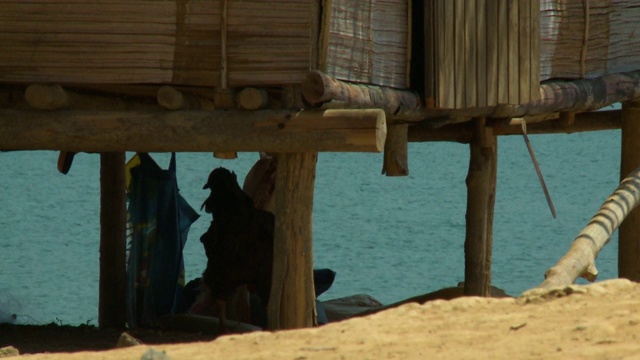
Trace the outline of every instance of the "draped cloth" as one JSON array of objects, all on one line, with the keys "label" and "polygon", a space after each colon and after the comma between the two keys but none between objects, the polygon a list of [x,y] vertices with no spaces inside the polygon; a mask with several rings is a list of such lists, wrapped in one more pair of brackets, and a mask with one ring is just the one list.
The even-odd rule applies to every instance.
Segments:
[{"label": "draped cloth", "polygon": [[129,241],[127,271],[127,321],[130,328],[141,327],[153,327],[158,325],[158,319],[164,315],[172,315],[182,311],[180,307],[185,283],[185,273],[183,252],[190,226],[199,216],[179,193],[176,176],[176,164],[175,153],[172,153],[168,170],[161,169],[148,153],[139,153],[127,163],[127,169],[130,177],[127,188],[129,227]]}]

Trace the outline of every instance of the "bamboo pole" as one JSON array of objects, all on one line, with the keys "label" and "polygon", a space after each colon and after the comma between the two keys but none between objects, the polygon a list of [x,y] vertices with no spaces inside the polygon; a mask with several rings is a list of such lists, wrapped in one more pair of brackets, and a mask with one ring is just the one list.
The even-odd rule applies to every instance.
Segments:
[{"label": "bamboo pole", "polygon": [[99,328],[124,328],[126,320],[125,315],[126,305],[125,300],[126,278],[126,216],[125,193],[125,152],[120,152],[100,153],[100,185],[101,192],[100,199],[101,203],[100,214],[100,269],[99,292]]},{"label": "bamboo pole", "polygon": [[385,112],[371,108],[370,110],[278,111],[265,110],[259,111],[132,111],[125,112],[65,111],[46,112],[34,111],[0,110],[0,150],[57,150],[93,152],[130,151],[149,152],[166,152],[177,151],[208,152],[213,151],[228,152],[245,151],[288,152],[331,151],[379,152],[383,149],[386,136]]},{"label": "bamboo pole", "polygon": [[[618,263],[618,276],[622,278],[626,278],[633,281],[640,281],[640,211],[636,209],[630,212],[623,223],[620,225],[619,234]],[[622,104],[621,159],[621,179],[633,169],[640,166],[640,129],[640,102],[630,102]]]},{"label": "bamboo pole", "polygon": [[615,191],[603,204],[587,225],[576,237],[566,254],[559,260],[557,264],[547,270],[545,274],[545,280],[537,288],[549,289],[573,284],[578,277],[582,277],[594,282],[598,273],[595,264],[595,259],[600,251],[609,241],[613,233],[633,209],[637,206],[640,199],[640,168],[637,168],[623,180]]},{"label": "bamboo pole", "polygon": [[313,276],[312,218],[313,198],[317,153],[279,153],[277,156],[278,166],[275,191],[276,201],[276,214],[274,249],[274,260],[272,288],[268,308],[269,329],[273,330],[311,327],[317,325]]},{"label": "bamboo pole", "polygon": [[466,233],[465,242],[465,280],[464,291],[465,295],[489,296],[491,284],[491,269],[492,227],[495,196],[497,160],[497,140],[490,127],[486,126],[485,118],[475,119],[476,130],[474,138],[470,144],[470,159],[468,175],[466,179],[467,189]]}]

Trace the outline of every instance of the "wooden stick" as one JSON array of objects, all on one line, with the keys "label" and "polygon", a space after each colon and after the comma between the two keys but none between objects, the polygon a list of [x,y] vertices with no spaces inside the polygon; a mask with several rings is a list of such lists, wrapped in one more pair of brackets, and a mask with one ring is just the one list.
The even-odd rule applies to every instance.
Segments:
[{"label": "wooden stick", "polygon": [[549,289],[573,284],[578,277],[583,277],[590,281],[595,281],[598,272],[595,266],[595,259],[600,251],[609,241],[613,233],[633,209],[637,206],[640,199],[640,168],[637,168],[626,177],[615,191],[604,203],[588,224],[577,236],[566,254],[559,260],[557,264],[547,270],[545,274],[545,280],[537,288]]},{"label": "wooden stick", "polygon": [[364,110],[282,111],[263,110],[259,111],[129,111],[125,112],[67,111],[42,112],[34,111],[0,110],[0,150],[31,150],[40,149],[95,152],[116,151],[160,152],[183,151],[205,152],[214,151],[230,152],[241,151],[290,152],[327,151],[379,152],[383,150],[386,134],[385,114],[381,109]]},{"label": "wooden stick", "polygon": [[556,210],[543,177],[542,172],[540,168],[533,149],[527,134],[526,122],[522,120],[522,127],[523,137],[528,151],[541,186],[543,190],[546,199],[552,215],[555,220],[556,217]]}]

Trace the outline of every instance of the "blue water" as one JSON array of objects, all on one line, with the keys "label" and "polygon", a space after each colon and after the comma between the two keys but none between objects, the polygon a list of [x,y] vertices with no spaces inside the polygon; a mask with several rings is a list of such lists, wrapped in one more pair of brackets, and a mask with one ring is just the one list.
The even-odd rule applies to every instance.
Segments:
[{"label": "blue water", "polygon": [[[314,206],[314,254],[316,267],[329,267],[338,273],[334,285],[321,299],[329,299],[359,293],[367,293],[386,303],[456,284],[464,279],[464,252],[466,197],[465,179],[468,166],[468,146],[454,143],[410,143],[409,148],[410,176],[394,178],[381,176],[382,154],[321,153],[318,160]],[[18,323],[45,323],[56,321],[68,324],[97,324],[99,240],[99,155],[79,153],[68,176],[56,171],[57,152],[2,152],[0,154],[0,292],[0,319],[16,313]],[[557,220],[552,218],[521,136],[500,137],[498,179],[494,226],[493,284],[515,295],[540,283],[546,270],[564,254],[574,238],[619,183],[620,131],[564,135],[536,135],[530,137],[558,214]],[[258,156],[254,153],[241,153],[237,160],[218,160],[208,153],[178,153],[178,178],[182,194],[194,208],[199,208],[207,193],[202,187],[210,170],[224,165],[238,173],[241,181]],[[207,229],[209,215],[202,216],[192,227],[185,251],[187,279],[199,276],[207,263],[198,237]],[[617,238],[614,234],[614,239],[598,256],[599,280],[616,277]],[[152,154],[162,167],[168,166],[169,154]]]}]

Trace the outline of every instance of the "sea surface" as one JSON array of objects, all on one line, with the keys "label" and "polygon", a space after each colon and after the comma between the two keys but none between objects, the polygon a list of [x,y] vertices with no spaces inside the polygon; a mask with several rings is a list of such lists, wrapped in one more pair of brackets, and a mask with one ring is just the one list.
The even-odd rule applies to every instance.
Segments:
[{"label": "sea surface", "polygon": [[[465,180],[469,157],[468,145],[453,143],[410,143],[409,148],[409,177],[388,177],[381,175],[382,153],[319,153],[314,204],[314,260],[316,268],[330,268],[338,273],[332,288],[320,298],[324,300],[363,293],[388,303],[456,284],[464,279],[464,255],[466,192]],[[77,154],[69,175],[62,175],[56,171],[57,153],[50,151],[0,152],[0,321],[8,321],[14,313],[18,323],[98,324],[99,228],[99,154]],[[543,281],[544,272],[566,252],[575,237],[619,184],[620,132],[616,130],[593,133],[529,136],[557,211],[557,219],[552,218],[522,136],[500,136],[498,148],[498,177],[493,239],[493,284],[516,296]],[[178,180],[182,195],[203,216],[192,226],[184,254],[188,280],[200,276],[207,263],[199,238],[209,224],[210,216],[199,209],[208,192],[201,189],[213,167],[223,166],[235,171],[241,181],[258,157],[257,153],[240,153],[237,160],[216,160],[210,153],[178,153],[177,159]],[[598,257],[599,280],[617,277],[617,232]],[[151,154],[164,169],[168,166],[169,154]]]}]

